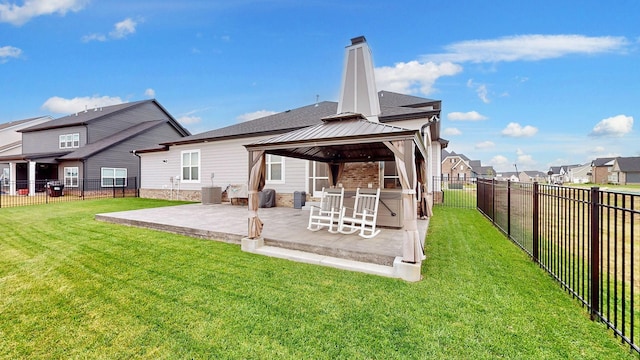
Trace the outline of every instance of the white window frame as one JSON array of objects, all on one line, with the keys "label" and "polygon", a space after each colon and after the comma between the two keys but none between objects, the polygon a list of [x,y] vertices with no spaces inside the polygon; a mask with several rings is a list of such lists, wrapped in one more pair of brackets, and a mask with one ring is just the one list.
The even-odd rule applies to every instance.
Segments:
[{"label": "white window frame", "polygon": [[64,134],[59,136],[59,148],[62,149],[75,148],[79,148],[79,133],[72,133],[68,134]]},{"label": "white window frame", "polygon": [[[64,173],[63,177],[64,181],[64,186],[67,187],[79,187],[79,167],[64,167]],[[75,184],[74,182],[75,179]]]},{"label": "white window frame", "polygon": [[[266,161],[266,172],[265,177],[266,175],[265,183],[270,184],[285,184],[285,157],[277,155],[266,154],[265,163]],[[281,165],[281,179],[273,179],[272,172],[272,165]],[[275,156],[279,157],[280,161],[274,161],[273,157],[277,157]]]},{"label": "white window frame", "polygon": [[[181,155],[180,159],[181,163],[180,172],[180,181],[186,183],[200,183],[201,175],[201,152],[199,148],[195,150],[185,150],[181,151]],[[191,164],[192,154],[197,154],[197,164]],[[193,168],[197,168],[197,179],[193,179],[191,175],[192,175]],[[189,163],[185,165],[184,157],[187,153],[189,156]],[[184,172],[185,168],[189,169],[188,173],[189,177],[185,179]]]},{"label": "white window frame", "polygon": [[[101,167],[101,186],[106,188],[119,187],[127,187],[127,168],[115,168]],[[105,179],[111,179],[114,181],[110,184],[105,184]],[[109,175],[105,176],[105,171],[113,171],[113,175]],[[123,184],[117,184],[117,179],[124,179]],[[120,172],[121,176],[118,176],[118,172]],[[121,175],[124,171],[124,176]]]}]

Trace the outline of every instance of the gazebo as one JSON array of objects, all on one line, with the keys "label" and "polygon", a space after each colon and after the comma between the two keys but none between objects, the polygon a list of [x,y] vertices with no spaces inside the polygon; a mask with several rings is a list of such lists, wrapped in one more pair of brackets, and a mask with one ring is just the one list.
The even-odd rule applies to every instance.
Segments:
[{"label": "gazebo", "polygon": [[344,164],[348,162],[395,161],[402,189],[403,231],[402,262],[419,265],[424,258],[423,239],[419,238],[417,227],[417,201],[416,197],[418,185],[426,182],[426,166],[427,152],[424,146],[420,131],[406,129],[368,120],[362,114],[344,113],[324,118],[322,123],[246,145],[249,157],[249,214],[248,239],[260,239],[263,224],[259,218],[258,209],[259,202],[258,193],[263,189],[265,182],[265,154],[270,154],[327,163],[330,185],[334,186],[339,182]]}]

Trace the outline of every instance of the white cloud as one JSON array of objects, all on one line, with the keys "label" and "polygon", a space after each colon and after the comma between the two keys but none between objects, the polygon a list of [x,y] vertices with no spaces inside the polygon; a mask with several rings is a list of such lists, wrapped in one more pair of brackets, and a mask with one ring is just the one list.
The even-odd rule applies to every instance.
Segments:
[{"label": "white cloud", "polygon": [[147,88],[144,93],[148,98],[155,98],[156,94],[155,90],[151,88]]},{"label": "white cloud", "polygon": [[471,88],[475,88],[476,93],[481,100],[485,103],[489,103],[491,101],[488,97],[488,91],[489,93],[487,86],[484,84],[477,84],[472,80],[474,79],[469,79],[467,82],[467,87]]},{"label": "white cloud", "polygon": [[95,33],[83,36],[82,39],[83,42],[98,41],[103,42],[109,40],[109,39],[116,40],[125,38],[129,35],[135,33],[138,22],[130,18],[126,18],[126,19],[118,23],[114,24],[114,29],[107,35],[99,33]]},{"label": "white cloud", "polygon": [[531,155],[524,154],[520,154],[517,158],[516,164],[521,166],[520,170],[524,170],[525,168],[529,168],[533,167],[537,165],[537,163],[533,158]]},{"label": "white cloud", "polygon": [[447,115],[447,119],[449,120],[456,121],[475,121],[486,120],[487,118],[486,116],[482,115],[476,111],[472,111],[468,112],[452,112]]},{"label": "white cloud", "polygon": [[510,122],[507,126],[501,133],[506,136],[513,137],[529,137],[533,136],[537,133],[538,129],[532,126],[528,125],[523,127],[519,124],[514,122]]},{"label": "white cloud", "polygon": [[595,136],[608,136],[621,137],[627,134],[632,131],[633,123],[633,117],[624,115],[618,115],[613,117],[612,117],[601,120],[593,129],[590,135]]},{"label": "white cloud", "polygon": [[276,114],[277,113],[273,111],[263,110],[259,110],[259,111],[248,113],[243,114],[238,116],[236,119],[239,122],[243,122],[252,120],[271,115]]},{"label": "white cloud", "polygon": [[446,53],[423,56],[424,60],[440,62],[447,61],[457,63],[469,62],[478,63],[490,62],[535,61],[562,57],[571,54],[591,54],[613,52],[621,52],[630,42],[624,37],[603,36],[599,37],[592,37],[581,35],[545,35],[533,34],[502,37],[496,39],[482,40],[470,40],[451,44],[445,47]]},{"label": "white cloud", "polygon": [[115,24],[114,26],[114,30],[109,33],[110,37],[114,39],[120,39],[126,37],[127,35],[135,33],[137,24],[138,23],[130,18],[124,20]]},{"label": "white cloud", "polygon": [[428,96],[433,90],[433,86],[437,79],[443,76],[452,76],[457,74],[462,71],[462,67],[458,65],[448,62],[437,64],[433,62],[427,62],[423,63],[415,61],[397,63],[392,67],[387,66],[374,69],[378,89],[385,90],[407,94],[413,94],[420,93]]},{"label": "white cloud", "polygon": [[462,133],[459,129],[455,128],[445,128],[442,133],[446,136],[454,136],[461,135]]},{"label": "white cloud", "polygon": [[88,108],[102,107],[119,104],[125,102],[118,97],[101,96],[85,97],[78,97],[71,99],[67,99],[55,96],[46,100],[41,108],[53,113],[68,114],[82,111]]},{"label": "white cloud", "polygon": [[0,64],[3,63],[7,62],[10,58],[17,58],[21,56],[22,52],[22,50],[18,48],[11,46],[2,46],[4,47],[0,47]]},{"label": "white cloud", "polygon": [[490,102],[490,101],[488,97],[488,91],[486,85],[482,84],[483,85],[479,85],[476,89],[476,92],[479,98],[486,104]]},{"label": "white cloud", "polygon": [[69,11],[77,12],[83,8],[90,1],[86,0],[25,0],[22,5],[11,3],[4,1],[0,2],[0,22],[10,23],[14,25],[19,26],[38,16],[56,14],[64,15]]},{"label": "white cloud", "polygon": [[495,143],[494,143],[491,141],[485,141],[483,142],[478,143],[475,145],[475,149],[487,149],[495,147]]},{"label": "white cloud", "polygon": [[192,116],[186,115],[188,116],[183,116],[177,119],[181,124],[186,125],[196,124],[201,122],[201,117],[196,116]]},{"label": "white cloud", "polygon": [[503,171],[505,171],[501,169],[506,169],[512,166],[509,161],[505,156],[499,155],[495,155],[489,162],[489,164],[495,168],[496,170]]}]

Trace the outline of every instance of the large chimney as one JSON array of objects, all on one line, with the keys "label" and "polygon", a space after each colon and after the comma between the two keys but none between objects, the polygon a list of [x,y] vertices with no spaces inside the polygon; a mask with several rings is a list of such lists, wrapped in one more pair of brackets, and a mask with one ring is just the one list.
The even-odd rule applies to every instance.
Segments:
[{"label": "large chimney", "polygon": [[338,114],[349,112],[363,114],[368,120],[378,122],[378,116],[380,113],[380,107],[375,82],[373,62],[371,52],[364,36],[362,36],[351,39],[351,45],[346,48],[341,93],[338,105]]}]

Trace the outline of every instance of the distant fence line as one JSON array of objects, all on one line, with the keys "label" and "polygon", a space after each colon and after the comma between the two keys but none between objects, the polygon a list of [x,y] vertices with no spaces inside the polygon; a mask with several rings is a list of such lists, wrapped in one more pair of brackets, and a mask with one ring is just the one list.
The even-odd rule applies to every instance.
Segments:
[{"label": "distant fence line", "polygon": [[[64,183],[58,180],[38,180],[30,182],[26,181],[11,182],[4,180],[0,181],[0,208],[73,201],[89,199],[129,197],[139,197],[138,184],[137,177],[131,177],[126,179],[118,179],[115,185],[104,184],[104,179],[80,179],[71,186],[64,186]],[[30,189],[35,190],[30,193]]]},{"label": "distant fence line", "polygon": [[461,208],[476,208],[477,201],[476,198],[477,187],[475,179],[463,179],[440,177],[433,177],[434,195],[434,205]]},{"label": "distant fence line", "polygon": [[604,191],[596,187],[586,189],[543,184],[488,180],[477,180],[477,208],[535,261],[558,281],[564,289],[588,308],[592,319],[601,321],[634,350],[640,352],[635,335],[640,329],[635,316],[639,309],[636,305],[640,300],[640,277],[637,273],[640,265],[640,247],[636,243],[640,234],[640,194],[635,194]]}]

